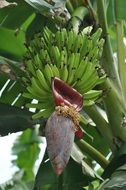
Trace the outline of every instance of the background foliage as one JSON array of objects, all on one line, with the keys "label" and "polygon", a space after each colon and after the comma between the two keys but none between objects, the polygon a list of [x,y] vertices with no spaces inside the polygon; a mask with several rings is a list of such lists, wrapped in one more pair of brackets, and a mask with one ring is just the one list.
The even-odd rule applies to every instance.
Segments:
[{"label": "background foliage", "polygon": [[[77,190],[86,189],[90,190],[97,189],[126,189],[125,177],[126,173],[126,122],[125,118],[126,106],[126,83],[125,74],[126,68],[125,57],[126,51],[124,43],[126,32],[126,15],[125,10],[126,4],[126,0],[98,0],[100,1],[92,0],[67,0],[69,1],[61,0],[46,1],[34,0],[8,0],[1,3],[0,16],[0,135],[3,136],[20,131],[24,131],[13,146],[12,153],[18,157],[13,162],[14,165],[18,166],[19,170],[10,181],[1,185],[1,189],[10,190],[26,190],[30,189],[39,190],[54,190],[58,189],[61,190]],[[93,25],[93,33],[99,26],[103,29],[102,36],[105,40],[103,54],[100,63],[108,77],[104,83],[98,87],[104,91],[103,96],[93,105],[89,107],[84,107],[82,112],[86,119],[86,123],[82,122],[81,124],[85,131],[85,135],[83,139],[75,142],[70,161],[62,176],[58,177],[53,173],[48,156],[46,151],[36,176],[34,173],[35,161],[36,161],[40,151],[39,145],[43,134],[43,126],[45,126],[45,119],[32,120],[32,113],[24,106],[31,101],[21,95],[25,89],[20,77],[25,76],[23,61],[23,57],[26,52],[26,43],[33,39],[34,34],[43,30],[44,26],[48,26],[53,32],[63,27],[68,28],[70,21],[76,29],[80,24],[80,29],[89,25]],[[35,129],[37,124],[41,124],[39,130]],[[100,169],[95,168],[97,164],[100,164]],[[112,156],[107,157],[108,154]]]}]

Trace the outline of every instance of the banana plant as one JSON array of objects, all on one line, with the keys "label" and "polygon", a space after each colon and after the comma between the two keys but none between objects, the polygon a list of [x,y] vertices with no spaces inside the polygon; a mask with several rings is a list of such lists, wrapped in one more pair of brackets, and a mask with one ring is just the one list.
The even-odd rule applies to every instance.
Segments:
[{"label": "banana plant", "polygon": [[[20,123],[20,127],[16,128],[16,121],[14,117],[12,119],[13,126],[5,128],[7,120],[1,119],[0,131],[1,135],[6,135],[13,132],[22,131],[28,128],[32,129],[39,123],[39,135],[46,137],[47,143],[47,149],[37,172],[36,177],[32,178],[32,189],[48,190],[85,189],[125,189],[126,185],[125,181],[126,137],[126,103],[125,66],[125,24],[126,17],[125,10],[126,2],[123,0],[119,1],[115,0],[101,0],[97,1],[93,0],[66,0],[55,0],[51,1],[43,0],[25,0],[20,2],[16,0],[14,5],[11,0],[8,5],[4,0],[0,14],[0,20],[1,24],[0,33],[0,64],[1,92],[0,103],[1,109],[5,109],[3,116],[9,119],[12,111],[15,116],[21,113],[19,118],[24,120]],[[31,108],[35,108],[35,113],[30,112]],[[31,188],[27,184],[26,189]]]}]

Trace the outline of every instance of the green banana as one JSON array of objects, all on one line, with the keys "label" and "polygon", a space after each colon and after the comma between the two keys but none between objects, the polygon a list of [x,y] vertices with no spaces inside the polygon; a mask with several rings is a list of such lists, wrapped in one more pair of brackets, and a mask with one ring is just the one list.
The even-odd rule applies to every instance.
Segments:
[{"label": "green banana", "polygon": [[50,64],[51,70],[52,68],[53,76],[56,77],[60,78],[60,74],[59,70],[56,65]]},{"label": "green banana", "polygon": [[77,80],[81,80],[82,77],[84,72],[85,72],[86,68],[88,65],[88,58],[84,59],[86,60],[81,60],[79,65],[77,69],[76,70],[74,80],[75,78],[75,82]]},{"label": "green banana", "polygon": [[34,57],[34,64],[35,64],[37,68],[42,69],[43,69],[43,68],[40,58],[38,54],[37,53]]},{"label": "green banana", "polygon": [[34,76],[36,75],[35,70],[34,64],[33,64],[32,60],[27,60],[26,62],[25,60],[25,65],[29,72]]},{"label": "green banana", "polygon": [[99,78],[95,69],[91,69],[91,64],[89,68],[89,65],[87,68],[89,69],[85,71],[85,73],[81,79],[81,81],[78,81],[78,82],[75,86],[76,89],[80,91],[81,94],[82,92],[82,94],[88,91],[89,90],[90,90],[96,86],[99,79]]},{"label": "green banana", "polygon": [[92,37],[92,41],[94,45],[95,47],[97,43],[98,42],[100,37],[101,37],[102,31],[101,27],[100,29],[99,27],[96,32],[92,34],[91,39]]},{"label": "green banana", "polygon": [[66,28],[63,28],[60,32],[61,38],[62,48],[66,46],[67,42],[67,38],[68,34]]},{"label": "green banana", "polygon": [[42,109],[43,108],[43,104],[39,103],[35,104],[31,103],[27,103],[25,106],[27,107],[25,108],[31,108]]},{"label": "green banana", "polygon": [[74,67],[75,55],[73,52],[69,57],[68,62],[69,74],[71,71],[72,70],[76,67]]},{"label": "green banana", "polygon": [[46,99],[48,100],[43,102],[38,102],[37,104],[33,103],[27,103],[26,106],[28,108],[35,108],[40,110],[43,109],[49,109],[49,108],[51,104],[51,107],[55,108],[55,106],[52,100],[50,102],[50,99]]},{"label": "green banana", "polygon": [[[79,34],[75,37],[77,38],[73,40],[75,40],[73,47],[73,52],[78,53],[80,50],[83,44],[82,38],[83,39],[81,32],[80,34]],[[76,43],[75,44],[75,42],[76,42]]]},{"label": "green banana", "polygon": [[63,30],[60,30],[60,38],[61,48],[62,50],[65,45],[65,41],[64,34],[62,31]]},{"label": "green banana", "polygon": [[38,78],[36,78],[32,77],[31,80],[32,85],[31,86],[36,93],[41,96],[47,96],[48,95],[47,91],[44,90],[43,87],[39,81]]},{"label": "green banana", "polygon": [[83,94],[94,88],[96,86],[99,79],[100,78],[96,75],[93,75],[95,76],[91,76],[93,77],[85,83],[84,83],[80,89],[80,92]]},{"label": "green banana", "polygon": [[103,46],[105,42],[105,41],[102,37],[98,42],[98,44],[97,44],[99,48],[99,49],[103,48]]},{"label": "green banana", "polygon": [[94,72],[94,68],[91,62],[88,62],[87,65],[87,67],[86,67],[82,77],[80,80],[81,81],[78,81],[77,87],[81,87],[87,80],[87,79],[90,80],[90,77],[93,72]]},{"label": "green banana", "polygon": [[59,30],[58,30],[55,35],[55,41],[60,51],[62,50],[61,41],[61,35]]},{"label": "green banana", "polygon": [[46,63],[51,64],[52,62],[49,54],[47,50],[45,50],[45,57]]},{"label": "green banana", "polygon": [[89,54],[89,52],[93,50],[94,49],[92,40],[89,36],[87,46],[87,50],[86,54],[90,55]]},{"label": "green banana", "polygon": [[86,93],[84,93],[83,97],[84,95],[84,100],[96,99],[102,94],[102,90],[91,90]]},{"label": "green banana", "polygon": [[[50,48],[48,47],[48,43],[45,41],[44,37],[41,37],[41,39],[40,40],[43,45],[43,48],[42,49],[47,49],[47,50]],[[41,49],[40,49],[41,50]]]},{"label": "green banana", "polygon": [[81,32],[81,33],[84,37],[85,35],[90,36],[91,32],[93,28],[92,26],[88,26],[84,28]]},{"label": "green banana", "polygon": [[50,85],[51,85],[51,81],[52,77],[54,77],[52,70],[49,64],[46,64],[44,70],[44,74],[49,84]]},{"label": "green banana", "polygon": [[[103,51],[104,39],[100,39],[100,41],[98,38],[98,42],[93,45],[94,47],[93,46],[92,51],[89,52],[88,56],[90,60],[92,60],[93,63],[94,59],[98,59],[98,61],[101,56]],[[93,39],[92,42],[93,44]]]},{"label": "green banana", "polygon": [[[28,86],[27,89],[28,93],[23,94],[24,97],[28,97],[30,100],[32,96],[33,98],[31,99],[36,99],[41,102],[46,102],[47,101],[48,103],[49,99],[52,99],[52,96],[48,93],[45,95],[44,95],[40,92],[37,90],[39,89],[34,86]],[[31,96],[29,94],[30,92]]]},{"label": "green banana", "polygon": [[36,75],[43,88],[44,89],[48,92],[52,91],[51,90],[49,87],[49,86],[46,81],[45,77],[42,72],[42,71],[38,69],[36,72]]},{"label": "green banana", "polygon": [[31,87],[29,86],[26,88],[29,93],[34,97],[34,99],[40,100],[41,102],[42,98],[42,95],[37,94],[36,91]]},{"label": "green banana", "polygon": [[[40,49],[39,57],[40,59],[44,66],[45,64],[46,63],[51,64],[52,60],[51,62],[50,56],[51,55],[49,55],[47,50],[42,49],[41,51]],[[42,68],[43,70],[43,67]]]},{"label": "green banana", "polygon": [[71,53],[68,58],[67,64],[69,68],[69,72],[74,66],[75,53],[74,55],[74,53]]},{"label": "green banana", "polygon": [[70,53],[72,52],[73,46],[75,42],[75,40],[74,42],[75,38],[74,31],[72,30],[68,32],[68,36],[67,47],[67,52]]},{"label": "green banana", "polygon": [[[79,53],[80,51],[81,58],[85,57],[88,51],[87,45],[89,44],[89,37],[86,35],[84,35],[82,41],[83,44],[82,47],[81,46]],[[91,41],[91,40],[90,39],[90,41]]]},{"label": "green banana", "polygon": [[45,40],[47,40],[45,41],[50,43],[50,37],[52,34],[52,33],[49,29],[48,27],[45,27],[43,31],[43,35]]},{"label": "green banana", "polygon": [[67,82],[68,84],[73,86],[74,81],[74,77],[76,69],[74,67],[71,71],[71,73],[70,71],[68,77]]},{"label": "green banana", "polygon": [[61,57],[59,49],[57,46],[52,46],[50,49],[50,54],[52,61],[52,63],[57,65],[59,68],[60,64],[60,55]]},{"label": "green banana", "polygon": [[91,106],[95,104],[96,99],[92,100],[85,100],[84,103],[85,108],[87,106]]},{"label": "green banana", "polygon": [[60,58],[60,68],[62,69],[64,65],[67,65],[67,53],[66,49],[65,49],[61,51]]},{"label": "green banana", "polygon": [[36,98],[32,95],[32,94],[28,92],[24,92],[22,95],[24,97],[32,100]]},{"label": "green banana", "polygon": [[67,82],[69,85],[73,85],[74,81],[75,81],[74,78],[76,70],[77,66],[78,67],[80,59],[80,54],[76,53],[77,54],[72,53],[68,60],[68,69],[69,73],[68,71],[68,77]]},{"label": "green banana", "polygon": [[50,48],[54,42],[55,39],[54,38],[55,36],[46,26],[43,31],[43,36],[45,41],[46,47],[46,48],[49,52]]},{"label": "green banana", "polygon": [[[84,84],[88,83],[93,77],[97,76],[97,72],[95,68],[94,68],[92,64],[91,64],[90,68],[88,65],[89,69],[84,75],[86,77],[82,77],[83,83]],[[90,62],[89,61],[89,63],[90,63]],[[89,72],[88,73],[88,71],[89,71]]]},{"label": "green banana", "polygon": [[42,117],[45,118],[49,118],[49,116],[53,113],[54,109],[52,108],[48,109],[41,110],[41,111],[37,113],[32,116],[33,119],[37,119]]},{"label": "green banana", "polygon": [[95,48],[92,48],[91,52],[90,50],[88,54],[88,58],[92,63],[96,58],[97,60],[99,49],[97,47],[93,47]]},{"label": "green banana", "polygon": [[61,52],[60,53],[59,48],[56,46],[55,45],[54,54],[56,58],[54,59],[56,59],[56,63],[57,67],[60,67],[60,58],[61,54],[60,56]]},{"label": "green banana", "polygon": [[74,66],[75,69],[77,69],[79,65],[81,59],[80,58],[80,53],[75,53]]},{"label": "green banana", "polygon": [[41,61],[41,62],[45,62],[46,57],[45,50],[43,49],[41,49],[39,53],[39,57]]},{"label": "green banana", "polygon": [[97,85],[101,84],[101,83],[105,82],[105,81],[107,77],[108,76],[104,75],[101,77],[100,76],[98,82],[97,80]]},{"label": "green banana", "polygon": [[65,64],[61,70],[60,68],[60,78],[64,81],[66,82],[69,74],[68,69],[66,65]]},{"label": "green banana", "polygon": [[99,51],[99,52],[98,58],[99,60],[102,55],[103,50],[103,46],[105,42],[105,40],[104,39],[100,39],[98,42],[97,47],[98,45]]}]

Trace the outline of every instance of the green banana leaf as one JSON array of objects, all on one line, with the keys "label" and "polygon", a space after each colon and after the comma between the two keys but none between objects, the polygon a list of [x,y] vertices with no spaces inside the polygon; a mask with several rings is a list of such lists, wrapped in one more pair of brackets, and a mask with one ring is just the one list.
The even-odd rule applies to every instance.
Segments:
[{"label": "green banana leaf", "polygon": [[8,133],[20,132],[18,131],[23,131],[28,128],[33,128],[33,124],[34,124],[31,118],[32,115],[33,114],[25,109],[23,109],[12,106],[5,104],[0,103],[0,135],[3,136],[10,134]]},{"label": "green banana leaf", "polygon": [[25,87],[24,87],[20,81],[16,80],[17,81],[13,80],[10,80],[8,74],[6,74],[3,72],[1,72],[0,75],[0,91],[1,89],[0,103],[3,103],[11,105],[11,104],[17,106],[21,107],[22,106],[28,101],[23,97],[22,96],[22,92],[23,92]]},{"label": "green banana leaf", "polygon": [[108,23],[109,25],[114,24],[115,24],[116,21],[121,20],[126,20],[126,11],[125,13],[126,1],[124,0],[118,0],[120,1],[116,0],[109,0],[107,10],[107,17]]},{"label": "green banana leaf", "polygon": [[[26,51],[24,44],[25,40],[25,32],[27,28],[35,16],[33,12],[33,8],[32,8],[22,1],[21,2],[17,1],[17,6],[7,7],[0,9],[0,51],[0,55],[5,56],[3,57],[9,58],[15,60],[21,60]],[[14,20],[15,18],[15,22]]]},{"label": "green banana leaf", "polygon": [[25,42],[24,36],[24,32],[22,31],[21,30],[19,34],[18,35],[17,37],[14,30],[7,29],[2,27],[0,29],[0,55],[13,59],[17,60],[22,58],[21,57],[25,54],[25,50],[26,51],[23,44],[24,40]]},{"label": "green banana leaf", "polygon": [[104,179],[109,178],[116,169],[122,166],[123,166],[123,165],[126,161],[126,143],[124,143],[121,147],[119,151],[117,152],[115,156],[111,161],[110,163],[105,170],[102,175],[102,176]]},{"label": "green banana leaf", "polygon": [[55,24],[53,20],[44,16],[44,15],[37,13],[36,13],[34,18],[30,24],[29,25],[26,31],[26,41],[28,42],[32,39],[33,39],[35,33],[42,31],[43,31],[44,26],[48,26],[48,27],[52,29],[50,30],[55,30]]},{"label": "green banana leaf", "polygon": [[[27,6],[29,5],[25,2],[23,1],[13,1],[11,2],[16,2],[17,4],[18,5],[14,6],[5,7],[1,9],[0,10],[0,23],[1,27],[3,27],[9,29],[16,30],[16,29],[21,27],[24,22],[26,22],[27,19],[33,14],[34,10],[31,6]],[[15,19],[16,18],[18,19]]]},{"label": "green banana leaf", "polygon": [[105,181],[104,184],[101,185],[99,189],[98,187],[98,190],[104,190],[102,189],[111,190],[125,190],[126,188],[126,179],[125,181],[126,177],[126,164],[124,164],[124,165],[120,167],[117,169],[116,170],[111,176],[110,179]]}]

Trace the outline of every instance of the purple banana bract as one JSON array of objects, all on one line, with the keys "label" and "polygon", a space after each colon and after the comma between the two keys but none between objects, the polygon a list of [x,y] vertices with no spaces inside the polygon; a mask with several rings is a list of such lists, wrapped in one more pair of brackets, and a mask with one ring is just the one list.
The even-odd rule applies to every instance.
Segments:
[{"label": "purple banana bract", "polygon": [[80,117],[78,112],[80,111],[83,105],[83,99],[82,95],[63,81],[56,77],[52,79],[52,91],[54,99],[56,105],[56,109],[49,118],[46,124],[45,133],[46,138],[47,142],[47,148],[49,157],[54,170],[57,175],[59,175],[62,173],[68,162],[70,157],[73,144],[74,140],[75,134],[78,134],[78,138],[83,136],[83,132],[79,126]]},{"label": "purple banana bract", "polygon": [[63,171],[69,160],[73,143],[74,141],[75,132],[74,129],[74,124],[72,120],[61,115],[58,115],[57,112],[54,112],[50,117],[47,122],[45,132],[46,137],[47,141],[47,148],[50,160],[54,169],[55,173],[58,175],[60,175]]}]

